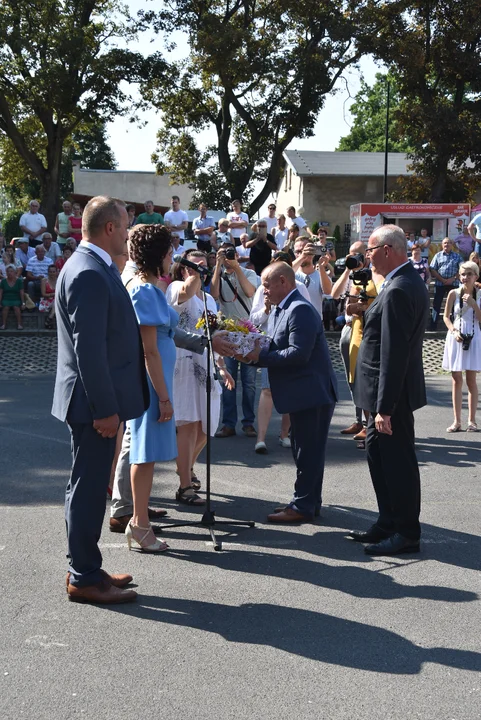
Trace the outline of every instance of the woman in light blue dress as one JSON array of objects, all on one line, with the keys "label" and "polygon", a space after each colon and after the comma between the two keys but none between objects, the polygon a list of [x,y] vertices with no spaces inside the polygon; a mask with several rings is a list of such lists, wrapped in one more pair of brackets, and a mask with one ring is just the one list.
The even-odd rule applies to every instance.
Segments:
[{"label": "woman in light blue dress", "polygon": [[129,234],[131,259],[137,264],[138,276],[127,286],[139,323],[147,372],[150,395],[150,406],[142,416],[129,422],[131,433],[131,446],[130,455],[133,502],[133,515],[127,527],[126,532],[129,548],[133,539],[146,552],[161,552],[167,549],[168,545],[156,539],[148,519],[148,503],[152,486],[155,462],[172,460],[177,457],[176,429],[173,414],[173,377],[176,355],[173,334],[178,321],[178,314],[168,305],[163,292],[157,285],[158,276],[168,273],[172,260],[172,249],[170,233],[163,225],[138,225]]}]

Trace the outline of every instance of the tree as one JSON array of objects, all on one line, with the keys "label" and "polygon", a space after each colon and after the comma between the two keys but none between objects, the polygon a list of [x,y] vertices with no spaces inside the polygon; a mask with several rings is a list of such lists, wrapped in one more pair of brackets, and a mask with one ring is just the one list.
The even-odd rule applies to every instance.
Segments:
[{"label": "tree", "polygon": [[126,12],[117,0],[77,0],[69,4],[60,0],[3,0],[0,7],[0,132],[10,139],[19,157],[28,167],[39,185],[42,208],[49,225],[53,225],[59,197],[63,151],[65,145],[82,123],[94,123],[126,111],[133,106],[133,100],[121,84],[123,80],[139,82],[152,72],[161,75],[165,68],[165,62],[157,55],[148,58],[113,45],[120,40],[127,41],[135,37]]},{"label": "tree", "polygon": [[401,152],[406,153],[412,150],[413,146],[411,139],[401,134],[397,114],[401,100],[396,80],[392,74],[377,73],[375,82],[371,87],[362,78],[361,88],[355,97],[354,101],[349,110],[354,120],[348,135],[341,138],[337,151],[383,152],[385,148],[385,133],[387,106],[387,82],[389,82],[390,97],[389,110],[389,139],[388,146],[390,152]]},{"label": "tree", "polygon": [[[82,167],[89,169],[115,169],[116,162],[107,140],[105,124],[97,124],[89,126],[80,125],[64,145],[60,173],[60,197],[65,198],[73,192],[72,167],[74,160],[78,160]],[[39,182],[28,165],[22,157],[16,153],[15,148],[11,140],[5,136],[0,136],[0,181],[10,202],[19,207],[26,207],[30,199],[40,197],[41,190]],[[42,144],[43,138],[41,125],[36,119],[31,119],[29,123],[23,126],[25,137],[29,137],[29,145],[45,163],[46,153]]]},{"label": "tree", "polygon": [[481,172],[481,16],[478,5],[467,0],[406,0],[393,3],[391,21],[373,40],[375,54],[393,69],[402,100],[396,118],[399,123],[399,134],[412,138],[413,148],[410,154],[414,176],[403,179],[395,199],[454,202],[465,200],[473,192],[473,181],[477,183]]},{"label": "tree", "polygon": [[[154,79],[143,87],[144,98],[161,110],[164,127],[158,133],[158,150],[154,158],[159,173],[171,173],[172,181],[192,184],[201,198],[211,177],[218,193],[218,180],[224,185],[224,195],[248,200],[254,183],[261,181],[262,189],[250,203],[249,211],[252,215],[276,188],[285,166],[283,152],[293,139],[312,136],[314,126],[327,94],[331,92],[345,69],[359,60],[364,50],[365,38],[376,32],[379,12],[372,9],[377,4],[371,0],[275,0],[216,0],[206,3],[201,0],[173,0],[161,12],[142,12],[141,19],[171,38],[174,31],[182,31],[188,42],[189,56],[172,66],[169,86]],[[200,148],[199,133],[207,128],[214,128],[217,138],[216,147]]]}]

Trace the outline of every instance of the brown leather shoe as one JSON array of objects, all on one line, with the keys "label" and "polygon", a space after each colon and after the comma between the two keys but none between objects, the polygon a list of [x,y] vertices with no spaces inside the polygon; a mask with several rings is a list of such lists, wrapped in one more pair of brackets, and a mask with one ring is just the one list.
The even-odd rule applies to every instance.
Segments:
[{"label": "brown leather shoe", "polygon": [[362,423],[356,422],[354,422],[348,427],[340,431],[340,434],[347,435],[353,435],[359,433],[363,428],[363,427]]},{"label": "brown leather shoe", "polygon": [[111,584],[105,577],[100,583],[93,585],[82,587],[78,587],[68,584],[67,589],[68,599],[73,602],[99,604],[117,604],[131,602],[136,600],[137,594],[134,590],[128,589],[122,589]]},{"label": "brown leather shoe", "polygon": [[253,425],[247,425],[242,427],[242,431],[246,436],[251,438],[253,437],[257,437],[257,433]]},{"label": "brown leather shoe", "polygon": [[[287,510],[290,506],[280,506],[276,508],[275,507],[274,512],[275,514],[283,512]],[[320,515],[320,508],[316,507],[316,508],[314,512],[314,517],[319,517]]]},{"label": "brown leather shoe", "polygon": [[232,428],[228,426],[223,426],[222,428],[215,433],[215,437],[218,438],[224,438],[234,436],[236,435],[236,432],[235,428]]},{"label": "brown leather shoe", "polygon": [[[132,516],[131,514],[117,517],[111,517],[109,521],[109,528],[111,532],[124,533],[127,526]],[[158,520],[164,517],[168,514],[166,510],[158,508],[149,508],[148,513],[149,519],[154,520]]]},{"label": "brown leather shoe", "polygon": [[[101,573],[105,579],[109,581],[111,585],[116,586],[114,587],[122,588],[131,583],[133,579],[132,575],[128,574],[116,574],[112,575],[101,569]],[[67,572],[66,579],[66,587],[68,593],[68,589],[70,582],[70,572]]]},{"label": "brown leather shoe", "polygon": [[353,439],[356,441],[365,441],[367,436],[367,428],[364,427],[360,432],[355,435],[354,435]]},{"label": "brown leather shoe", "polygon": [[271,514],[267,516],[270,522],[279,523],[294,523],[311,522],[312,518],[307,517],[290,507],[288,507],[280,512]]}]

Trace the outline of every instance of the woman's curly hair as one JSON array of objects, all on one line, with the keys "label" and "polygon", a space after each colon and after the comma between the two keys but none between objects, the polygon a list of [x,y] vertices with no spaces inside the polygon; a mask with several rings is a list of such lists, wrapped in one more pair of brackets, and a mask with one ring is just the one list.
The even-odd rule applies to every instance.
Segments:
[{"label": "woman's curly hair", "polygon": [[129,233],[129,250],[131,259],[136,263],[139,273],[144,274],[150,273],[156,275],[162,274],[162,269],[163,261],[171,247],[172,243],[170,230],[163,225],[157,224],[142,224],[134,227]]}]

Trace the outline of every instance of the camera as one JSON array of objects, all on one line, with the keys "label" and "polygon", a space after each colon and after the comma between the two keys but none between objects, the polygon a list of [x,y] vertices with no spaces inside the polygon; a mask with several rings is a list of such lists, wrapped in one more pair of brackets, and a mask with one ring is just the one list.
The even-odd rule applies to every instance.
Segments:
[{"label": "camera", "polygon": [[467,334],[459,333],[459,334],[462,339],[462,349],[466,351],[468,351],[470,347],[471,342],[474,336],[473,334]]},{"label": "camera", "polygon": [[360,253],[356,253],[351,255],[346,256],[345,261],[345,265],[348,269],[352,270],[356,270],[357,268],[361,268],[364,264],[364,256]]},{"label": "camera", "polygon": [[231,247],[227,247],[225,250],[225,258],[228,260],[235,260],[236,254],[235,248],[232,245]]},{"label": "camera", "polygon": [[316,243],[315,246],[315,253],[313,257],[313,262],[318,262],[320,258],[321,257],[327,254],[327,246],[323,245],[320,245]]},{"label": "camera", "polygon": [[365,288],[368,284],[372,278],[372,272],[370,268],[360,268],[362,269],[355,270],[350,274],[349,279],[352,280],[353,284],[358,286],[361,285]]}]

